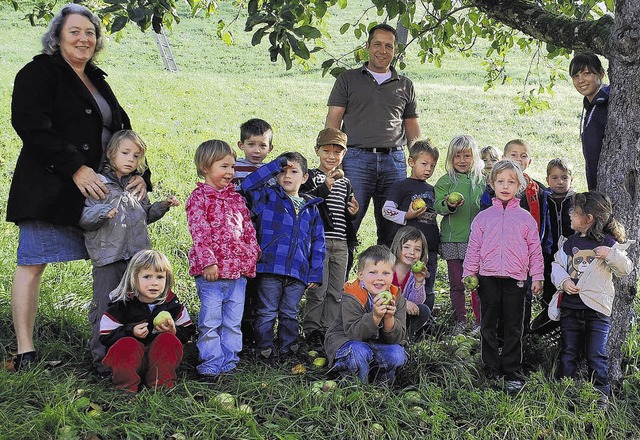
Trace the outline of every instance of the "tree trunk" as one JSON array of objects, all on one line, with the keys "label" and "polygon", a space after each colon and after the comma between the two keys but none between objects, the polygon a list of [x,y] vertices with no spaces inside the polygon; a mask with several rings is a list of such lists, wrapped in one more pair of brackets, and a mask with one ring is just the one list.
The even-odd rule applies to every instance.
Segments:
[{"label": "tree trunk", "polygon": [[[612,200],[615,216],[625,226],[628,238],[637,239],[640,228],[640,79],[640,2],[633,0],[619,0],[616,5],[616,19],[607,50],[611,88],[608,116],[604,143],[599,164],[598,181],[598,189],[608,195]],[[622,377],[621,364],[623,357],[622,346],[627,337],[633,304],[633,300],[637,293],[637,284],[638,274],[636,266],[640,255],[640,242],[629,248],[629,255],[634,265],[634,270],[631,275],[615,281],[616,295],[613,305],[612,324],[608,342],[608,347],[610,358],[610,378],[615,382]]]}]

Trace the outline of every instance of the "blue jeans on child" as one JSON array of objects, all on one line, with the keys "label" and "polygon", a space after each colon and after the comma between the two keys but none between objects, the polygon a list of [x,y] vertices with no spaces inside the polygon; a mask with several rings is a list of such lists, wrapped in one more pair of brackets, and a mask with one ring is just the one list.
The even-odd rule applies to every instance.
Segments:
[{"label": "blue jeans on child", "polygon": [[198,330],[199,334],[197,345],[201,362],[197,367],[199,375],[209,375],[213,376],[233,370],[239,359],[238,354],[242,348],[242,335],[240,329],[241,321],[243,314],[246,283],[246,278],[242,277],[234,280],[226,279],[221,279],[214,281],[207,281],[201,275],[195,278],[197,290],[201,303],[200,311],[198,319]]},{"label": "blue jeans on child", "polygon": [[403,347],[398,344],[388,344],[371,341],[358,341],[352,340],[343,344],[338,350],[335,355],[333,369],[335,371],[346,371],[357,376],[363,383],[369,383],[369,373],[372,367],[377,368],[377,372],[376,379],[383,381],[393,382],[395,378],[396,369],[406,363],[406,353]]},{"label": "blue jeans on child", "polygon": [[587,361],[590,376],[596,389],[608,396],[610,392],[610,385],[608,377],[608,356],[606,348],[610,325],[610,318],[592,309],[572,309],[562,308],[560,321],[562,337],[561,364],[561,375],[567,377],[575,377],[577,372],[578,360],[583,350]]},{"label": "blue jeans on child", "polygon": [[281,353],[287,353],[292,350],[292,345],[296,343],[298,338],[298,306],[307,286],[299,280],[288,276],[265,274],[258,274],[257,281],[258,298],[255,323],[256,348],[259,353],[269,349],[274,350],[274,328],[277,317],[278,321],[278,342]]}]

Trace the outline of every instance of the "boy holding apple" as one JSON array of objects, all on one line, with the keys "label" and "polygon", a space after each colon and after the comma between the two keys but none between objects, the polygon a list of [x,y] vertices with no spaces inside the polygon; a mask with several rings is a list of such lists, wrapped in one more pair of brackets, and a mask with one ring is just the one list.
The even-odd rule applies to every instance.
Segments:
[{"label": "boy holding apple", "polygon": [[382,213],[383,217],[393,223],[395,227],[394,234],[388,239],[392,240],[385,244],[391,248],[393,237],[402,226],[413,226],[423,233],[428,244],[428,256],[427,271],[429,275],[425,286],[426,294],[430,295],[433,291],[437,267],[437,256],[440,243],[440,233],[436,219],[436,212],[434,208],[435,200],[435,188],[426,181],[432,176],[439,158],[439,151],[432,143],[430,139],[415,142],[409,149],[408,165],[411,169],[411,176],[395,184],[389,192],[390,196],[384,205]]},{"label": "boy holding apple", "polygon": [[334,371],[355,375],[364,383],[368,383],[372,366],[376,369],[376,379],[393,382],[395,378],[397,368],[405,364],[407,357],[402,343],[406,338],[406,302],[398,288],[392,285],[395,256],[386,246],[376,245],[368,248],[359,255],[358,268],[358,278],[345,284],[339,313],[327,332],[325,339],[325,351]]}]

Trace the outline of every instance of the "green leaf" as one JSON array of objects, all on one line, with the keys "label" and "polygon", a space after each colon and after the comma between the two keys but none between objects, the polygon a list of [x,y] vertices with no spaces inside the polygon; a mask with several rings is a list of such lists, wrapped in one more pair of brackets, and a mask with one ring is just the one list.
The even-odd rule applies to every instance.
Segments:
[{"label": "green leaf", "polygon": [[261,41],[264,35],[267,28],[263,27],[264,28],[260,28],[253,34],[251,42],[252,46],[256,46],[256,45],[260,44]]},{"label": "green leaf", "polygon": [[321,32],[316,28],[312,26],[308,25],[304,25],[297,28],[293,29],[293,32],[300,37],[305,37],[306,39],[321,38]]},{"label": "green leaf", "polygon": [[349,23],[344,23],[340,28],[339,32],[341,33],[339,34],[344,34],[349,28],[352,25]]},{"label": "green leaf", "polygon": [[347,0],[338,0],[338,5],[340,9],[345,9],[347,6]]},{"label": "green leaf", "polygon": [[110,32],[113,33],[117,32],[123,29],[129,20],[127,16],[117,16],[111,25]]},{"label": "green leaf", "polygon": [[220,37],[224,43],[228,46],[231,46],[233,43],[233,39],[231,34],[229,31],[225,31],[221,33]]},{"label": "green leaf", "polygon": [[145,12],[143,9],[138,7],[139,8],[133,8],[135,9],[129,11],[129,19],[134,22],[138,23],[142,22],[145,18],[146,17]]}]

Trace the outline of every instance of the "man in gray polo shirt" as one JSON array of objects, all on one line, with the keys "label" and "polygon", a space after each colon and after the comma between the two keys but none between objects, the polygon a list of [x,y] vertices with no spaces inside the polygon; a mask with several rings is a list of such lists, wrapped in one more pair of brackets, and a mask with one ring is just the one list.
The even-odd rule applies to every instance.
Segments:
[{"label": "man in gray polo shirt", "polygon": [[355,196],[362,207],[353,223],[357,233],[372,197],[374,201],[374,214],[377,230],[377,244],[392,243],[392,226],[381,214],[389,191],[395,182],[406,178],[406,164],[403,146],[419,138],[421,134],[417,118],[416,96],[412,82],[408,78],[399,75],[391,65],[395,53],[397,36],[395,28],[381,23],[371,29],[366,47],[369,54],[369,61],[360,68],[345,71],[337,78],[328,100],[328,111],[325,126],[340,129],[348,135],[348,149],[343,161],[344,175],[351,180]]}]

